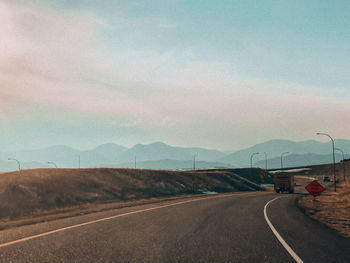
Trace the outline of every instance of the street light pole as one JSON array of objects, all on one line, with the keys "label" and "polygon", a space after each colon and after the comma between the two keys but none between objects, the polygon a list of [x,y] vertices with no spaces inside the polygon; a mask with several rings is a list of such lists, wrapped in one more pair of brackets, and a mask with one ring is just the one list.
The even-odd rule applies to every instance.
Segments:
[{"label": "street light pole", "polygon": [[346,179],[345,164],[344,158],[345,160],[344,156],[344,152],[339,148],[333,148],[336,150],[340,151],[342,153],[343,163],[343,167],[344,181],[344,183]]},{"label": "street light pole", "polygon": [[251,165],[251,170],[253,167],[253,162],[252,164],[253,157],[254,155],[258,155],[260,153],[258,152],[251,154],[251,159],[250,157]]},{"label": "street light pole", "polygon": [[12,158],[8,158],[9,161],[16,161],[18,165],[18,170],[20,171],[21,170],[21,166],[19,161],[16,159]]},{"label": "street light pole", "polygon": [[322,135],[326,136],[330,138],[332,143],[333,157],[333,169],[334,185],[334,190],[336,193],[336,178],[335,163],[335,153],[334,142],[333,138],[329,135],[325,133],[321,133],[319,132],[315,134],[318,135]]},{"label": "street light pole", "polygon": [[268,153],[264,152],[265,158],[265,172],[267,172],[267,154]]},{"label": "street light pole", "polygon": [[252,164],[253,156],[259,154],[259,152],[257,152],[252,154],[251,153],[250,163],[251,161],[251,166],[250,175],[253,176],[253,168],[252,170],[253,166],[253,162]]},{"label": "street light pole", "polygon": [[197,169],[196,168],[196,155],[194,155],[193,158],[193,170]]},{"label": "street light pole", "polygon": [[288,152],[283,152],[281,155],[281,169],[283,169],[283,155],[288,154],[290,153]]},{"label": "street light pole", "polygon": [[51,164],[55,166],[55,168],[58,168],[56,164],[54,162],[50,162],[50,161],[46,163]]}]

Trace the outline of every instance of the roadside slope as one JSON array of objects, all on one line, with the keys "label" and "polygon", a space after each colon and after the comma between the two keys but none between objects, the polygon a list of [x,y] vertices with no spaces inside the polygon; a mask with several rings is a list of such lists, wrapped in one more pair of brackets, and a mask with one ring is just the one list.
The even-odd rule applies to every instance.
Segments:
[{"label": "roadside slope", "polygon": [[248,191],[264,190],[264,188],[237,175],[223,171],[166,171],[156,170],[122,169],[98,168],[100,169],[42,169],[24,170],[17,172],[0,174],[0,219],[12,220],[26,216],[38,215],[42,212],[61,210],[65,208],[89,204],[97,204],[113,202],[136,200],[155,197],[163,197],[186,194],[209,192],[225,192]]},{"label": "roadside slope", "polygon": [[307,215],[316,220],[336,230],[340,234],[345,237],[350,238],[350,183],[344,183],[344,182],[337,186],[337,192],[334,192],[333,189],[327,189],[324,193],[319,196],[315,198],[309,195],[299,199],[298,204]]}]

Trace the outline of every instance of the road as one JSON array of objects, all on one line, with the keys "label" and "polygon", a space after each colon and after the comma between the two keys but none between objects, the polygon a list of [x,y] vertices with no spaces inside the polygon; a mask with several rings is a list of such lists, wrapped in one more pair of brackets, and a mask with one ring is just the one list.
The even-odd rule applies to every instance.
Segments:
[{"label": "road", "polygon": [[270,192],[252,192],[221,195],[212,195],[199,199],[195,197],[191,199],[177,200],[101,212],[0,231],[0,262],[296,262],[274,234],[264,218],[264,207],[271,200],[280,196],[266,207],[267,216],[273,226],[303,262],[350,262],[350,240],[340,237],[333,231],[315,222],[304,215],[295,205],[297,195],[277,194]]}]

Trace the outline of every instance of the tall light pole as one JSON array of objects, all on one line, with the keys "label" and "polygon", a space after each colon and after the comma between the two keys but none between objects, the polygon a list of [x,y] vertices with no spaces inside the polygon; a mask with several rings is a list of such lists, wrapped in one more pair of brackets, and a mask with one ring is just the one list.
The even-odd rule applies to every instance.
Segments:
[{"label": "tall light pole", "polygon": [[8,158],[9,161],[16,161],[18,165],[18,170],[20,171],[21,170],[21,166],[19,161],[16,159],[12,158]]},{"label": "tall light pole", "polygon": [[194,155],[193,158],[193,170],[197,169],[196,168],[196,155]]},{"label": "tall light pole", "polygon": [[[79,154],[78,159],[78,167],[80,170],[81,166],[81,159]],[[56,168],[57,168],[57,167],[56,166]]]},{"label": "tall light pole", "polygon": [[56,164],[53,162],[49,161],[46,163],[54,165],[56,169],[57,168],[58,168]]},{"label": "tall light pole", "polygon": [[135,154],[134,161],[134,167],[136,170],[137,165],[137,161],[136,156]]},{"label": "tall light pole", "polygon": [[265,172],[267,172],[267,154],[268,153],[264,152],[265,158]]},{"label": "tall light pole", "polygon": [[253,167],[253,163],[252,160],[253,162],[253,157],[254,155],[258,155],[260,153],[258,152],[251,154],[250,163],[251,161],[251,170]]},{"label": "tall light pole", "polygon": [[290,153],[288,152],[283,152],[281,155],[281,169],[283,169],[283,155],[288,154]]},{"label": "tall light pole", "polygon": [[343,163],[343,167],[344,179],[344,183],[346,179],[345,171],[345,167],[344,156],[344,152],[339,148],[333,148],[336,150],[340,151],[342,153]]},{"label": "tall light pole", "polygon": [[251,165],[250,176],[253,176],[253,168],[252,170],[253,166],[253,157],[254,155],[258,155],[260,153],[258,152],[251,154],[250,161]]},{"label": "tall light pole", "polygon": [[330,138],[332,143],[333,157],[333,169],[334,185],[334,190],[336,193],[336,178],[335,163],[335,153],[334,142],[333,138],[329,135],[325,133],[321,133],[319,132],[315,134],[318,135],[322,135],[326,136]]}]

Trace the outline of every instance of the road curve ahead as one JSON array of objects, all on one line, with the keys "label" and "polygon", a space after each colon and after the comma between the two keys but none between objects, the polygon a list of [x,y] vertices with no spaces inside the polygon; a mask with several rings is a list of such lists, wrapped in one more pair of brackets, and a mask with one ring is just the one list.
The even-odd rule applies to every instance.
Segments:
[{"label": "road curve ahead", "polygon": [[213,195],[200,199],[196,196],[192,199],[178,200],[102,212],[0,231],[0,262],[192,262],[296,262],[295,260],[273,233],[264,216],[264,207],[272,199],[281,196],[266,207],[267,217],[275,229],[302,262],[350,262],[350,240],[339,237],[336,233],[309,219],[295,207],[295,195],[278,195],[270,192],[253,192],[221,195]]}]

